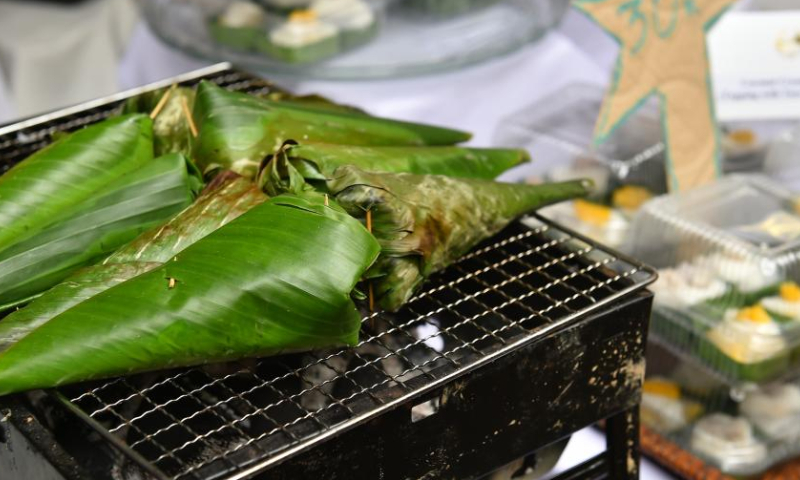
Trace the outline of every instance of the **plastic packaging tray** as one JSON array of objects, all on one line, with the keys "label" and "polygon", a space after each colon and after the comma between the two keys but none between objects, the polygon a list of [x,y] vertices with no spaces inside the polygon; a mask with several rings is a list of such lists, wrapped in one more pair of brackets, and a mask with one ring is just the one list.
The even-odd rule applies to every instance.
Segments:
[{"label": "plastic packaging tray", "polygon": [[[613,247],[624,250],[630,222],[643,197],[642,187],[646,195],[659,195],[668,191],[664,165],[665,155],[659,105],[655,99],[648,101],[614,132],[607,141],[599,145],[593,145],[593,132],[604,97],[604,89],[598,85],[576,83],[568,85],[548,95],[541,101],[525,108],[503,120],[496,130],[494,143],[528,148],[535,161],[507,173],[502,179],[514,181],[558,180],[571,177],[591,177],[599,187],[598,197],[590,199],[595,205],[564,203],[542,211],[543,215]],[[727,173],[759,171],[762,167],[767,146],[773,137],[787,128],[786,124],[777,125],[773,122],[759,122],[751,124],[723,124],[724,169]],[[623,194],[623,209],[615,201],[615,191],[625,187],[639,187]]]},{"label": "plastic packaging tray", "polygon": [[[270,73],[334,79],[354,79],[392,77],[442,71],[474,63],[512,51],[539,37],[556,24],[569,7],[569,1],[559,0],[247,0],[252,6],[259,5],[265,17],[250,27],[231,30],[219,27],[219,21],[230,2],[223,0],[141,0],[142,11],[152,30],[167,43],[190,54],[211,60],[225,60],[251,69]],[[286,41],[274,42],[275,29],[285,27],[289,15],[294,20],[309,21],[306,9],[316,10],[320,2],[328,2],[327,15],[319,14],[315,17],[324,24],[325,39],[303,48],[284,48]],[[365,13],[349,14],[343,8],[352,2],[368,5],[373,15],[373,22],[363,20]],[[338,23],[336,36],[329,35],[330,23]]]},{"label": "plastic packaging tray", "polygon": [[631,226],[629,251],[638,258],[659,269],[659,279],[652,287],[656,295],[651,330],[653,334],[700,360],[731,380],[761,382],[787,375],[800,366],[800,272],[798,258],[800,251],[800,217],[797,212],[796,196],[763,177],[734,175],[723,179],[712,185],[681,194],[666,195],[652,200],[641,208]]},{"label": "plastic packaging tray", "polygon": [[754,384],[732,385],[709,373],[660,345],[648,345],[648,367],[641,407],[641,416],[643,425],[709,465],[715,467],[725,474],[740,477],[753,477],[758,476],[778,464],[800,455],[800,381],[795,379],[758,386]]},{"label": "plastic packaging tray", "polygon": [[[603,91],[599,86],[584,84],[571,84],[531,106],[503,120],[496,130],[494,143],[523,147],[530,151],[535,160],[503,175],[501,180],[536,182],[542,180],[554,181],[586,177],[593,178],[597,188],[596,196],[585,201],[563,203],[540,211],[545,216],[612,247],[621,248],[628,234],[631,217],[643,199],[666,192],[666,178],[663,165],[663,146],[658,143],[661,127],[657,105],[649,102],[639,110],[634,119],[624,124],[602,145],[592,145],[592,136],[595,122],[603,99]],[[619,202],[615,202],[615,194],[621,190],[628,193],[621,196],[625,208],[620,208]]]}]

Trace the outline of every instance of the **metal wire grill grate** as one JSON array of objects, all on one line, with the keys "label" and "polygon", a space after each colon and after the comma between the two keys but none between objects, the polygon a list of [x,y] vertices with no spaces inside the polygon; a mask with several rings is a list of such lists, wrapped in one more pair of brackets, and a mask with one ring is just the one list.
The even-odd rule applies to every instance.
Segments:
[{"label": "metal wire grill grate", "polygon": [[[655,278],[650,269],[620,257],[556,227],[537,217],[528,217],[472,251],[453,266],[431,278],[424,289],[398,313],[365,314],[359,345],[352,347],[133,376],[63,388],[53,394],[155,477],[181,479],[242,479],[363,422],[543,336],[642,287]],[[108,105],[86,112],[29,128],[22,133],[29,142],[14,141],[15,133],[0,132],[0,161],[12,161],[46,141],[53,130],[70,129],[109,115],[114,109]],[[272,88],[267,84],[240,73],[225,71],[210,77],[229,88],[252,90]]]}]

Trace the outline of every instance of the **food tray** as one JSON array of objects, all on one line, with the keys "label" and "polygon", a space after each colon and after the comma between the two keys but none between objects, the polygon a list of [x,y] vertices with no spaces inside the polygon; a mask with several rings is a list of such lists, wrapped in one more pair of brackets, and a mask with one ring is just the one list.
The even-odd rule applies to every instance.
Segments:
[{"label": "food tray", "polygon": [[[498,125],[494,138],[494,144],[516,146],[528,149],[536,161],[507,173],[502,179],[515,181],[591,177],[600,188],[588,209],[565,203],[541,211],[543,215],[613,247],[626,251],[631,219],[644,197],[663,194],[668,190],[664,165],[665,157],[660,109],[655,96],[645,103],[601,145],[593,144],[593,134],[604,97],[604,89],[598,85],[574,83],[549,94],[544,99],[509,116]],[[769,122],[723,125],[723,168],[726,173],[758,171],[763,165],[766,146],[776,133],[784,131]],[[614,201],[614,192],[619,189],[628,190],[622,197],[628,200],[618,204]]]},{"label": "food tray", "polygon": [[[654,454],[671,469],[682,469],[687,461],[694,464],[695,469],[738,477],[757,478],[777,465],[800,455],[800,379],[796,378],[761,386],[753,384],[731,384],[710,371],[698,367],[696,363],[678,354],[669,346],[656,341],[649,344],[647,357],[648,367],[641,408],[642,424],[648,431],[643,437],[643,448],[659,446]],[[728,428],[726,441],[720,441],[720,424]]]},{"label": "food tray", "polygon": [[614,191],[634,190],[645,197],[665,193],[667,188],[663,164],[664,146],[660,142],[660,117],[655,104],[649,102],[640,109],[632,120],[624,124],[602,145],[592,145],[592,137],[595,123],[603,98],[603,90],[598,86],[587,84],[571,84],[540,101],[504,119],[496,129],[494,143],[525,148],[530,151],[535,161],[516,168],[501,176],[502,180],[536,182],[543,180],[557,181],[578,178],[592,178],[596,186],[596,195],[588,201],[567,202],[540,210],[541,214],[612,247],[624,250],[632,216],[641,201],[627,202],[625,209],[614,203]]},{"label": "food tray", "polygon": [[632,254],[659,269],[661,279],[652,287],[656,294],[651,332],[701,360],[727,378],[744,381],[767,381],[789,373],[800,364],[800,316],[793,310],[800,299],[796,282],[800,281],[798,254],[800,250],[800,223],[794,195],[763,177],[734,175],[690,192],[659,197],[644,205],[633,223],[630,240]]},{"label": "food tray", "polygon": [[[292,63],[292,57],[275,58],[266,47],[266,54],[255,46],[244,49],[216,42],[208,30],[209,20],[218,17],[225,3],[221,0],[200,2],[175,0],[143,0],[141,4],[143,13],[153,32],[168,44],[188,53],[205,59],[230,61],[238,65],[267,73],[333,79],[386,78],[447,70],[482,61],[514,50],[541,36],[558,22],[569,7],[569,2],[562,0],[497,0],[479,9],[470,9],[477,0],[448,0],[451,9],[463,5],[469,11],[457,16],[425,15],[400,0],[387,6],[382,0],[369,0],[375,12],[374,30],[360,42],[343,49],[334,48],[328,60]],[[430,1],[415,4],[421,8],[425,6]]]},{"label": "food tray", "polygon": [[[397,313],[365,313],[360,343],[355,347],[132,376],[65,387],[47,392],[120,451],[129,462],[158,479],[243,479],[259,474],[344,432],[417,399],[419,405],[409,410],[410,422],[419,421],[437,410],[437,403],[419,397],[533,343],[574,326],[578,321],[639,291],[655,279],[654,270],[532,215],[482,244],[451,267],[433,277],[416,297]],[[8,166],[47,144],[53,132],[75,129],[113,114],[120,101],[136,91],[0,129],[0,164]],[[230,89],[267,94],[273,87],[267,82],[222,66],[180,78],[175,81],[190,84],[204,77]]]}]

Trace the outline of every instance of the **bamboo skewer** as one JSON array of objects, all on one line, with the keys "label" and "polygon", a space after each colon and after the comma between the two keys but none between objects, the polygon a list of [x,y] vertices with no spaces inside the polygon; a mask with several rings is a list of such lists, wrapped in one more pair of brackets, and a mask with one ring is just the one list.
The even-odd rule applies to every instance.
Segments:
[{"label": "bamboo skewer", "polygon": [[186,98],[182,96],[181,100],[181,104],[184,114],[187,118],[187,122],[188,122],[191,133],[193,137],[198,137],[198,131],[190,111]]},{"label": "bamboo skewer", "polygon": [[170,97],[176,86],[174,85],[166,91],[162,96],[157,104],[150,114],[150,119],[155,119],[163,109]]}]

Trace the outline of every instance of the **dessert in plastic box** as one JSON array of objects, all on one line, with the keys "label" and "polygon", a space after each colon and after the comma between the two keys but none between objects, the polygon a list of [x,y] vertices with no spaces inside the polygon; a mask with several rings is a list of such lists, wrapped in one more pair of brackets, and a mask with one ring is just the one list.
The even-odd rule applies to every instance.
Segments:
[{"label": "dessert in plastic box", "polygon": [[748,477],[761,474],[775,465],[800,454],[800,383],[797,379],[763,385],[730,383],[721,379],[710,370],[700,367],[690,358],[675,354],[668,345],[658,342],[648,345],[648,375],[644,383],[640,417],[644,425],[728,475],[740,477]]},{"label": "dessert in plastic box", "polygon": [[[603,143],[596,146],[593,142],[594,129],[604,97],[604,89],[596,85],[575,83],[568,85],[503,120],[496,130],[495,139],[496,144],[513,145],[526,148],[536,161],[509,173],[503,179],[516,181],[547,176],[552,171],[556,177],[592,177],[599,186],[599,195],[592,200],[594,208],[564,204],[542,211],[544,215],[607,245],[627,251],[628,247],[624,240],[628,236],[630,223],[636,208],[621,208],[614,201],[616,189],[634,187],[652,196],[667,193],[663,137],[660,112],[657,103],[650,101],[644,104]],[[722,147],[724,154],[723,168],[726,173],[756,171],[763,165],[767,142],[778,128],[774,125],[737,123],[723,125]]]},{"label": "dessert in plastic box", "polygon": [[567,202],[554,208],[546,208],[539,212],[545,216],[611,247],[623,249],[632,217],[641,205],[652,197],[666,191],[666,179],[663,166],[663,146],[656,145],[660,132],[660,117],[654,105],[648,103],[637,114],[635,121],[625,123],[602,145],[592,145],[592,136],[596,119],[603,97],[602,88],[593,85],[572,84],[543,100],[503,120],[495,134],[495,143],[523,146],[530,151],[537,161],[511,171],[500,179],[516,181],[538,181],[543,179],[592,178],[596,186],[596,196],[577,202]]},{"label": "dessert in plastic box", "polygon": [[798,257],[800,250],[800,218],[795,209],[795,197],[778,185],[759,176],[729,176],[711,185],[685,193],[668,195],[650,201],[639,212],[631,228],[631,253],[659,269],[660,279],[651,287],[655,294],[651,332],[692,355],[698,357],[724,375],[735,380],[764,381],[784,375],[800,362],[800,295]]}]

